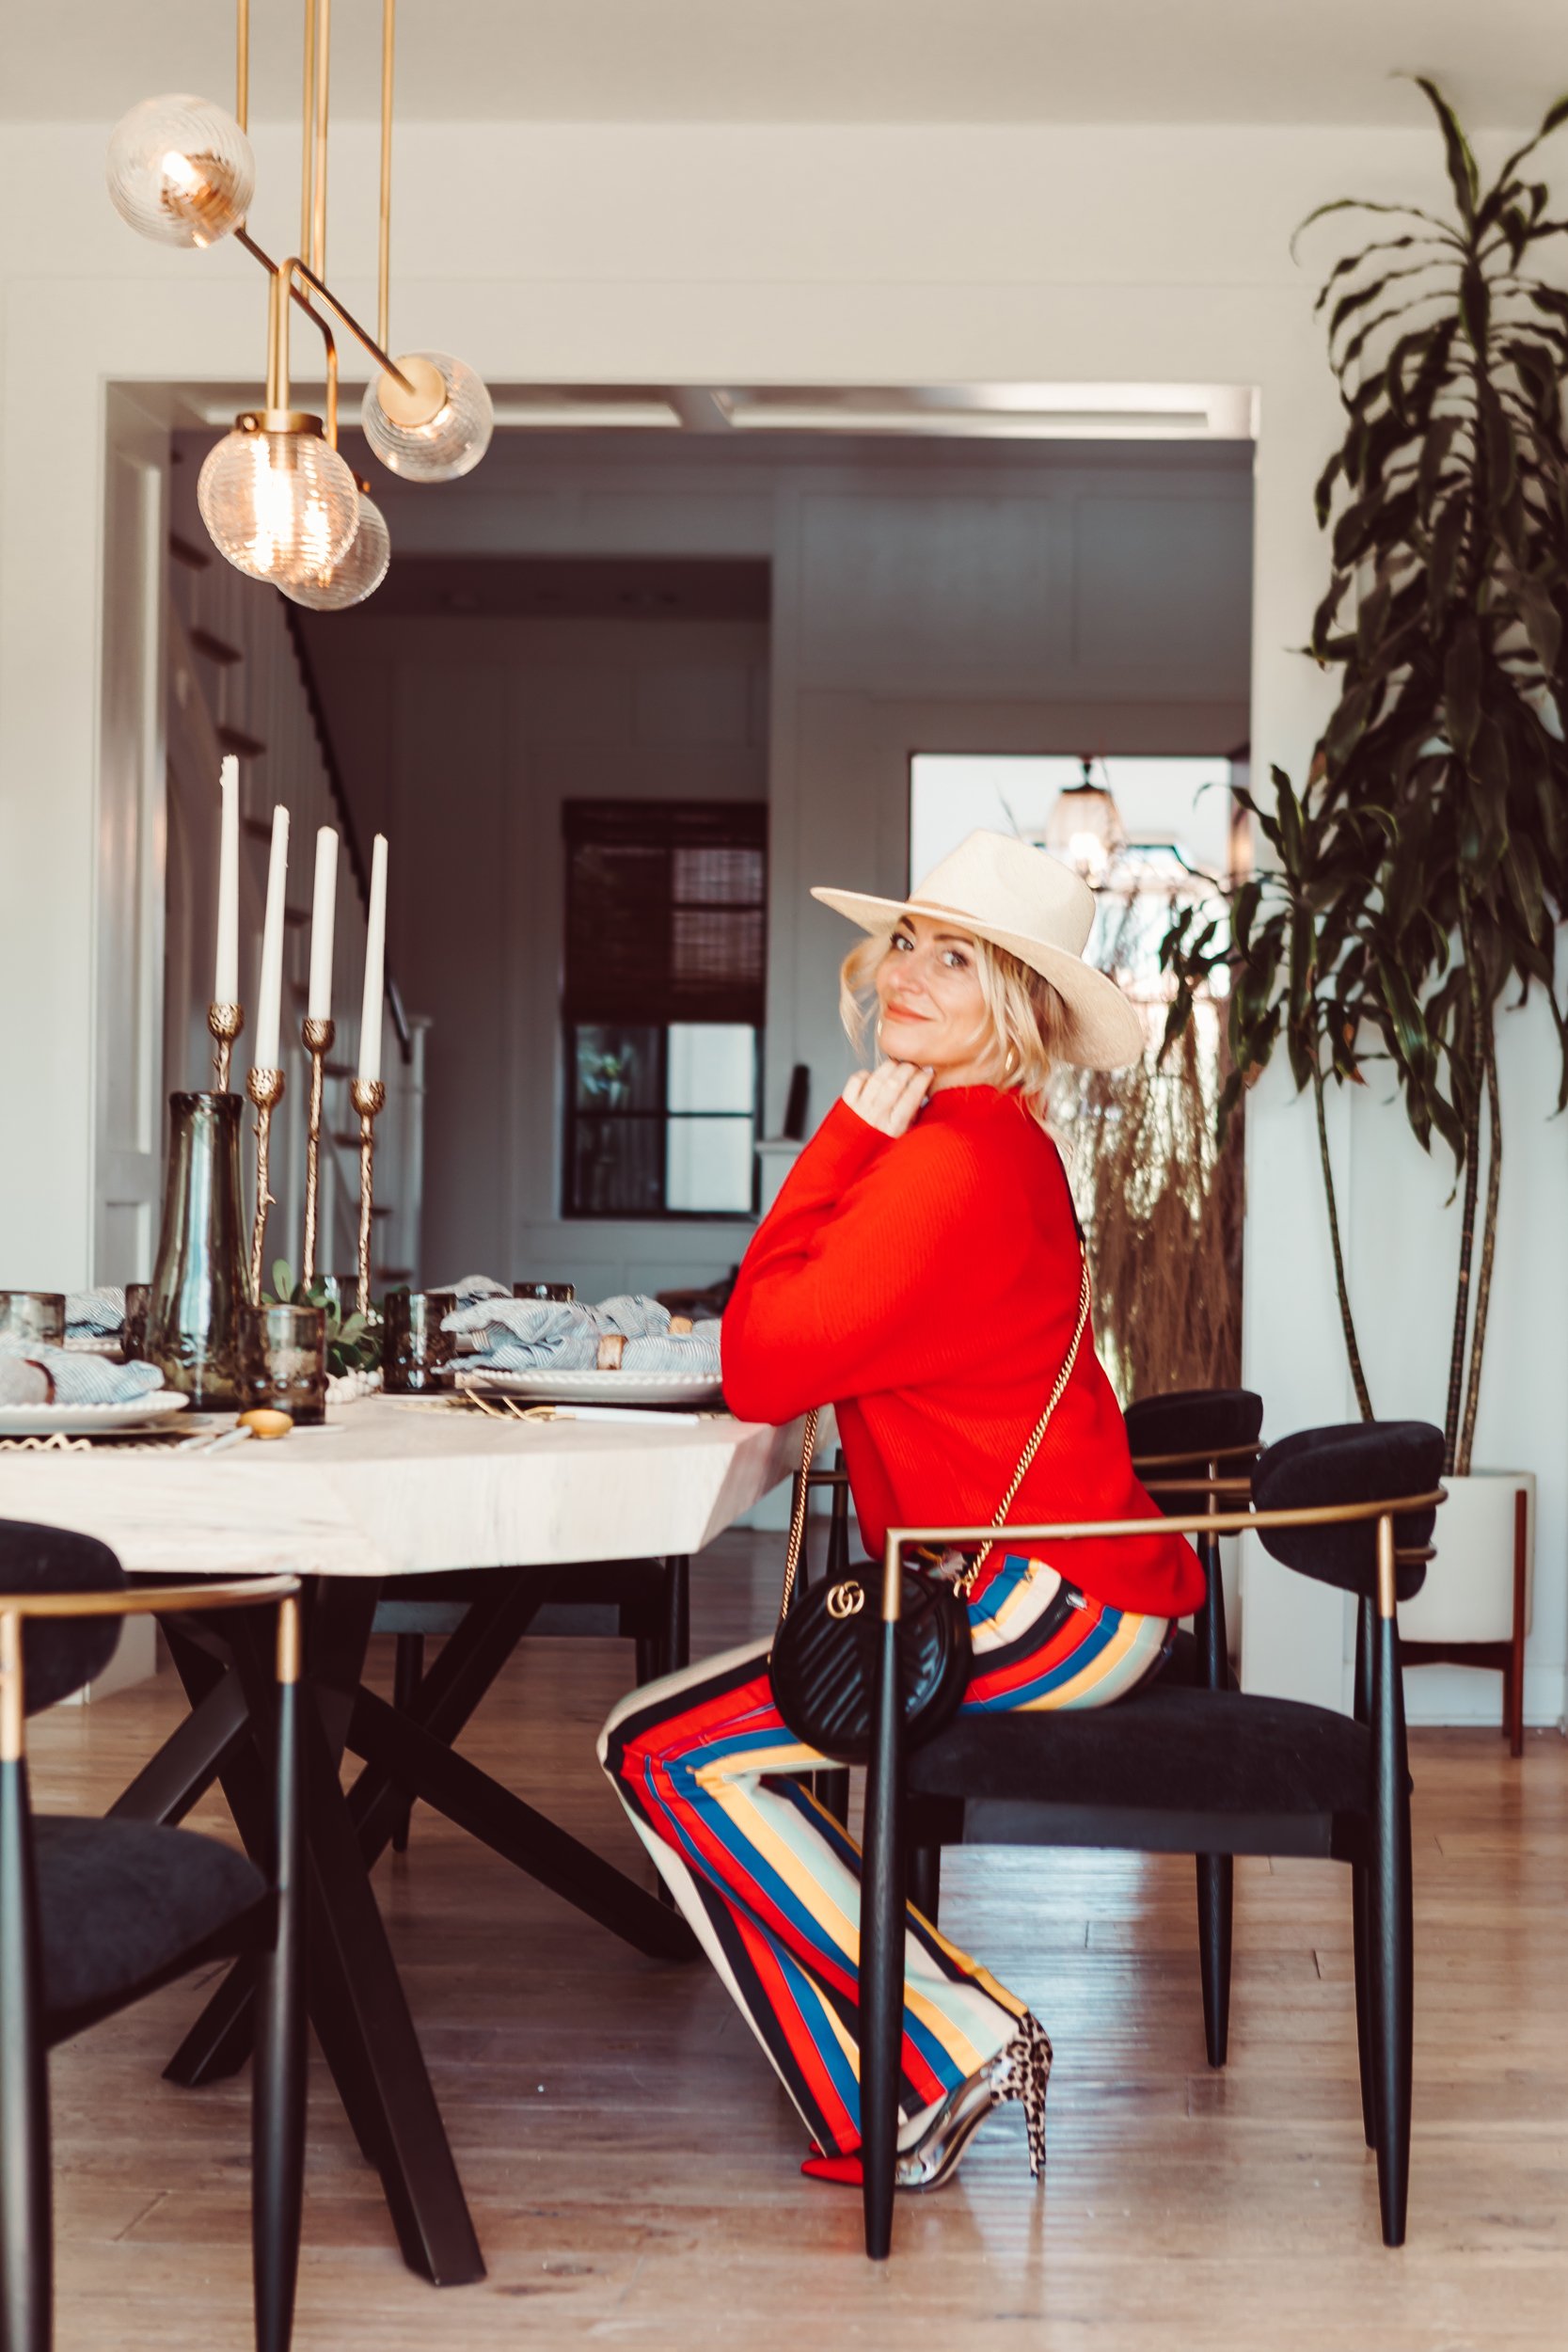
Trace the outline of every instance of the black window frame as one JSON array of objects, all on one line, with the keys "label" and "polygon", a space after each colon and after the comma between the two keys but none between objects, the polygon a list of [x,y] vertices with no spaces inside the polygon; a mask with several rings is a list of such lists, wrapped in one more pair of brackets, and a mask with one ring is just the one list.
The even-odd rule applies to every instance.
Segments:
[{"label": "black window frame", "polygon": [[[749,1204],[745,1208],[683,1209],[667,1205],[668,1152],[657,1153],[658,1200],[635,1208],[585,1206],[577,1197],[580,1131],[588,1120],[655,1124],[664,1139],[676,1120],[700,1118],[745,1120],[756,1139],[760,1132],[765,1040],[762,976],[767,951],[767,803],[754,802],[581,801],[562,803],[562,828],[565,838],[564,938],[560,1002],[563,1069],[560,1213],[563,1220],[707,1224],[756,1218],[760,1209],[760,1167],[753,1153]],[[652,1009],[573,975],[575,928],[573,850],[588,844],[673,854],[681,848],[755,850],[762,859],[759,899],[671,899],[684,914],[760,912],[760,965],[752,982],[714,983],[722,1005],[705,1014],[699,1005],[673,1004],[673,925],[666,935],[671,961],[661,996]],[[751,1028],[753,1042],[752,1104],[749,1111],[675,1110],[669,1105],[670,1030],[702,1025]],[[590,1111],[578,1103],[578,1033],[594,1028],[650,1030],[657,1039],[657,1103],[608,1112]]]}]

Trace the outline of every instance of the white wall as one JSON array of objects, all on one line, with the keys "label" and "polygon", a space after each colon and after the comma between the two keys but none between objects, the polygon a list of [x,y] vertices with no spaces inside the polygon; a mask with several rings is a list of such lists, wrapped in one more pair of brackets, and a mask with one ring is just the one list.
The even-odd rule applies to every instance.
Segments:
[{"label": "white wall", "polygon": [[[1268,129],[413,125],[400,134],[394,340],[461,350],[495,382],[1228,381],[1259,389],[1251,739],[1299,776],[1332,688],[1297,656],[1324,569],[1309,493],[1338,421],[1306,278],[1289,258],[1290,231],[1314,203],[1348,193],[1444,203],[1440,159],[1430,132]],[[77,1280],[88,1267],[95,1183],[90,1120],[103,417],[108,382],[205,378],[254,388],[261,360],[262,287],[238,252],[189,257],[136,245],[102,196],[103,126],[8,130],[0,140],[0,270],[5,274],[0,448],[0,1223],[13,1279]],[[1349,1408],[1307,1110],[1275,1083],[1253,1097],[1245,1359],[1276,1428],[1343,1417]],[[1481,1451],[1495,1459],[1525,1430],[1541,1433],[1540,1557],[1531,1713],[1557,1717],[1562,1702],[1568,1517],[1560,1432],[1568,1419],[1567,1323],[1560,1277],[1550,1266],[1498,1295]],[[1254,1687],[1343,1694],[1343,1611],[1334,1599],[1256,1562],[1249,1566],[1247,1676]],[[1400,1123],[1367,1102],[1336,1121],[1367,1324],[1397,1333],[1412,1309],[1377,1248],[1368,1204],[1402,1184],[1409,1151]],[[1543,1126],[1547,1058],[1521,1026],[1508,1198],[1560,1200],[1563,1129]],[[350,300],[372,296],[373,177],[366,134],[335,140],[333,253]],[[293,142],[261,134],[258,233],[281,238],[296,185]],[[1439,1281],[1456,1248],[1453,1212],[1411,1192],[1406,1231],[1426,1281]],[[1426,1403],[1428,1368],[1416,1346],[1401,1349],[1386,1410]],[[854,842],[869,880],[898,881],[895,840]],[[1535,1235],[1510,1226],[1508,1252],[1528,1251]],[[775,851],[804,868],[805,845],[782,840]]]}]

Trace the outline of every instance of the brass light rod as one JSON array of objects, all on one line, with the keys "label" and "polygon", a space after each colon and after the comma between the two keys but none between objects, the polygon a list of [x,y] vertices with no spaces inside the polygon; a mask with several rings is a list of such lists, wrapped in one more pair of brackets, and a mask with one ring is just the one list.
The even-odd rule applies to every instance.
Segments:
[{"label": "brass light rod", "polygon": [[316,42],[316,0],[305,0],[303,86],[301,107],[301,219],[299,242],[301,252],[311,252],[313,170],[314,146],[312,132],[316,78],[315,54]]},{"label": "brass light rod", "polygon": [[[235,239],[275,279],[269,315],[267,406],[277,411],[288,407],[289,357],[287,313],[282,305],[277,280],[321,331],[327,355],[326,436],[330,447],[337,448],[338,352],[332,331],[294,279],[302,278],[389,377],[412,397],[419,391],[388,354],[390,168],[395,0],[384,0],[378,300],[379,339],[373,339],[325,283],[326,158],[331,0],[305,0],[301,228],[300,253],[278,266],[241,224]],[[236,0],[236,118],[244,130],[248,112],[250,0]]]},{"label": "brass light rod", "polygon": [[299,256],[293,256],[273,269],[273,285],[269,317],[267,387],[267,408],[274,410],[288,408],[289,367],[288,295],[293,293],[294,277],[303,278],[388,375],[415,398],[418,390],[393,361]]},{"label": "brass light rod", "polygon": [[318,18],[316,40],[316,81],[314,113],[314,152],[312,199],[312,226],[309,250],[311,268],[320,278],[325,271],[327,144],[329,81],[331,0],[310,0]]},{"label": "brass light rod", "polygon": [[396,0],[383,0],[382,90],[378,270],[378,337],[383,345],[389,345],[389,240],[393,84]]},{"label": "brass light rod", "polygon": [[[325,347],[326,373],[325,439],[335,451],[338,445],[339,362],[336,340],[328,323],[313,306],[308,294],[291,282],[291,296],[321,334]],[[235,232],[236,241],[251,253],[272,276],[277,277],[277,267],[243,227]]]}]

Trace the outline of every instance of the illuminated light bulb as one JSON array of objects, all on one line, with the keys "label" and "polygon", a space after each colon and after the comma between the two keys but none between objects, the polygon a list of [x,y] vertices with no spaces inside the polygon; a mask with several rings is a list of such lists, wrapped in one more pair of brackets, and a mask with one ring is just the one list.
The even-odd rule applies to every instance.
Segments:
[{"label": "illuminated light bulb", "polygon": [[397,368],[409,380],[410,390],[384,373],[366,390],[360,419],[376,456],[393,472],[411,481],[434,483],[456,479],[475,468],[488,448],[494,422],[492,403],[482,378],[463,361],[433,351],[398,358]]},{"label": "illuminated light bulb", "polygon": [[117,210],[132,228],[152,240],[188,247],[212,246],[244,222],[254,194],[256,170],[249,139],[230,114],[198,96],[176,94],[144,101],[124,115],[110,139],[106,166],[108,192]]},{"label": "illuminated light bulb", "polygon": [[389,535],[383,514],[361,485],[358,501],[358,527],[346,554],[334,565],[316,568],[298,583],[283,585],[283,593],[294,603],[320,612],[344,611],[365,600],[379,587],[388,568],[390,549]]},{"label": "illuminated light bulb", "polygon": [[203,463],[198,485],[198,509],[214,544],[227,560],[249,576],[289,590],[334,567],[349,552],[359,524],[359,493],[346,462],[322,439],[319,421],[296,411],[269,411],[238,419],[234,430],[215,445]]}]

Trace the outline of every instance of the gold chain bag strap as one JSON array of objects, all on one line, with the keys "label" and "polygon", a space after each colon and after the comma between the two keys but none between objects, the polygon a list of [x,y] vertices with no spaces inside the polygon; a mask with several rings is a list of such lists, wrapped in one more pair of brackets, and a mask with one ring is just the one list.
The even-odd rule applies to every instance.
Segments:
[{"label": "gold chain bag strap", "polygon": [[808,1481],[816,1446],[819,1417],[818,1409],[813,1408],[807,1413],[803,1429],[800,1464],[794,1477],[791,1519],[787,1541],[780,1612],[780,1623],[790,1613],[803,1545],[809,1491]]},{"label": "gold chain bag strap", "polygon": [[[809,1472],[816,1440],[817,1414],[807,1415],[795,1486],[779,1624],[768,1661],[773,1696],[787,1727],[816,1752],[842,1761],[863,1762],[869,1752],[879,1618],[865,1610],[863,1587],[852,1579],[807,1592],[796,1604],[796,1587],[804,1537]],[[1089,1279],[1086,1261],[1082,1267],[1077,1322],[1068,1353],[1049,1400],[1024,1448],[984,1545],[962,1576],[951,1581],[905,1570],[897,1640],[907,1736],[913,1744],[935,1735],[956,1713],[967,1689],[972,1655],[966,1603],[1037,1453],[1070,1378],[1089,1319]]]}]

